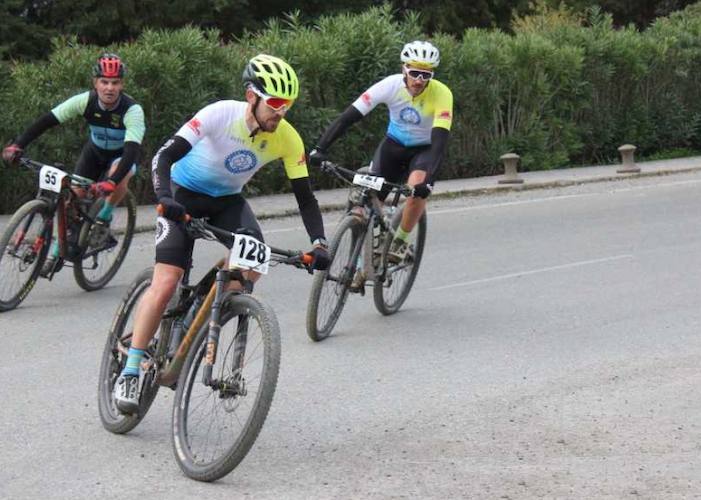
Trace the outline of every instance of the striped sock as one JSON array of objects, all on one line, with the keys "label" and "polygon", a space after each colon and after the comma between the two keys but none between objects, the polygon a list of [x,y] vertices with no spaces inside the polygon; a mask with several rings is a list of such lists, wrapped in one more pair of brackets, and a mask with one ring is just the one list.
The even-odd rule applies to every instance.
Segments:
[{"label": "striped sock", "polygon": [[98,219],[108,222],[112,220],[112,214],[114,206],[107,200],[105,200],[104,204],[97,216],[97,220]]},{"label": "striped sock", "polygon": [[122,376],[139,376],[139,366],[144,354],[144,350],[130,347],[128,353],[128,357],[127,362],[122,372]]},{"label": "striped sock", "polygon": [[49,258],[55,259],[58,258],[59,254],[59,244],[57,239],[53,239],[51,247],[49,251]]},{"label": "striped sock", "polygon": [[395,239],[399,239],[405,242],[408,242],[409,237],[410,233],[403,230],[400,225],[400,227],[398,227],[395,233]]}]

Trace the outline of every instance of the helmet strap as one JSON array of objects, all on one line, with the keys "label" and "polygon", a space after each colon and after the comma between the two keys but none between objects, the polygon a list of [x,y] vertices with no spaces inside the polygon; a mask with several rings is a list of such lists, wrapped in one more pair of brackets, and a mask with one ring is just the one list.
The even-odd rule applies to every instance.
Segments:
[{"label": "helmet strap", "polygon": [[256,134],[263,129],[261,124],[257,117],[257,110],[260,103],[261,99],[260,97],[256,95],[256,101],[254,105],[253,104],[252,112],[255,122],[256,120],[257,127],[253,130],[250,132],[249,137],[251,138],[255,137]]}]

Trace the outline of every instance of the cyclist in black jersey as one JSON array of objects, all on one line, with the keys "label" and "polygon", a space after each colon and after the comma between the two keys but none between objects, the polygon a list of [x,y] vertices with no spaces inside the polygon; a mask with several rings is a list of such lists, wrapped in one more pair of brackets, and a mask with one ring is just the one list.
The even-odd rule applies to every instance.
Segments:
[{"label": "cyclist in black jersey", "polygon": [[[112,217],[112,209],[125,197],[129,179],[135,173],[145,129],[143,108],[132,98],[123,92],[124,79],[126,68],[119,56],[105,52],[97,60],[93,68],[93,89],[73,96],[40,117],[10,144],[3,149],[2,156],[7,163],[14,163],[21,157],[26,147],[47,130],[80,115],[89,124],[90,138],[84,146],[76,165],[75,173],[95,181],[105,178],[95,185],[95,189],[107,198],[96,219],[106,228]],[[51,270],[58,253],[58,246],[54,245],[42,269]]]}]

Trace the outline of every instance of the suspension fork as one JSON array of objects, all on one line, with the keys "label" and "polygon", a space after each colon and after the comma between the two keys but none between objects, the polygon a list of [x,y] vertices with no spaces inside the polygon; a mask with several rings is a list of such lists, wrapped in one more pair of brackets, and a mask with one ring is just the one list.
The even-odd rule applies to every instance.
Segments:
[{"label": "suspension fork", "polygon": [[213,366],[216,361],[216,354],[221,328],[221,307],[224,297],[225,288],[229,281],[229,270],[220,270],[216,273],[215,286],[215,295],[211,310],[211,319],[209,325],[206,348],[205,363],[203,369],[203,384],[207,386],[211,386],[213,381],[212,376]]}]

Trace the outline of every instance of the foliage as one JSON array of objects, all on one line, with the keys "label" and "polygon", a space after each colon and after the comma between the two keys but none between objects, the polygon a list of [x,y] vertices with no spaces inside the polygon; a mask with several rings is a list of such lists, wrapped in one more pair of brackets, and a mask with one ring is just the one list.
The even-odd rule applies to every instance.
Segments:
[{"label": "foliage", "polygon": [[[701,2],[657,21],[642,33],[633,25],[617,29],[613,16],[596,7],[583,10],[543,0],[529,4],[530,14],[514,16],[512,32],[472,28],[456,36],[436,32],[430,39],[441,49],[442,61],[436,76],[453,90],[455,109],[449,152],[440,177],[447,178],[501,173],[498,157],[509,150],[520,154],[524,169],[559,168],[572,165],[615,161],[619,144],[635,143],[641,156],[652,157],[662,151],[701,150],[701,91],[694,76],[701,72]],[[310,23],[301,10],[267,22],[264,31],[243,33],[236,42],[221,44],[221,32],[190,27],[176,30],[147,30],[133,42],[104,47],[79,43],[76,37],[55,38],[47,61],[0,64],[0,104],[5,113],[0,125],[0,140],[7,142],[38,117],[66,98],[90,87],[89,69],[96,55],[105,48],[119,52],[129,65],[126,89],[145,109],[147,124],[144,157],[134,186],[143,202],[151,198],[149,162],[156,149],[199,109],[213,100],[243,97],[239,78],[247,58],[261,51],[284,57],[296,68],[302,83],[300,97],[288,116],[309,149],[314,146],[323,129],[364,90],[382,77],[399,71],[398,51],[407,40],[429,38],[422,33],[426,20],[412,13],[400,15],[387,4],[358,13],[323,16]],[[387,125],[387,111],[379,108],[354,127],[332,148],[335,161],[355,167],[368,162]],[[88,133],[84,124],[78,120],[49,131],[31,147],[30,154],[39,159],[73,164]],[[35,180],[30,174],[1,166],[0,171],[0,212],[14,209],[22,200],[34,195]],[[258,173],[249,187],[252,193],[271,193],[289,189],[281,168],[271,167]],[[330,186],[330,180],[312,172],[316,187]]]}]

